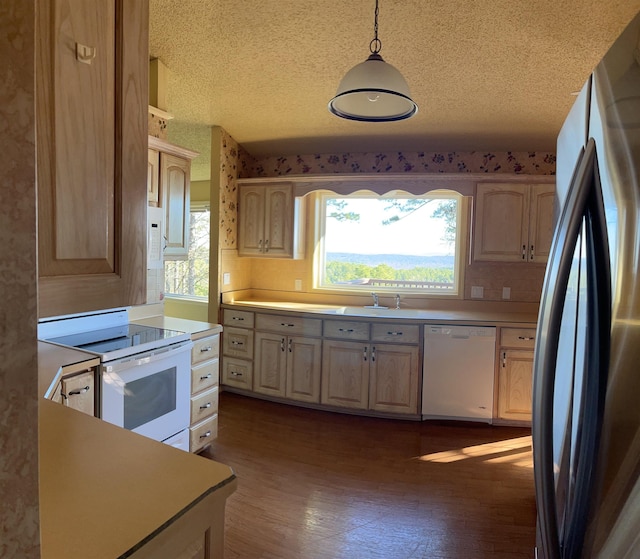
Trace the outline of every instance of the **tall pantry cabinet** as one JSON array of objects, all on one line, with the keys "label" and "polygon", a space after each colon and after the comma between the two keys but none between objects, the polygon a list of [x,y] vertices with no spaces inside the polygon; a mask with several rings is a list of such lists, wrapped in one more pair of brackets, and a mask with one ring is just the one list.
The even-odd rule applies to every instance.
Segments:
[{"label": "tall pantry cabinet", "polygon": [[36,40],[36,104],[38,183],[39,316],[43,317],[144,303],[146,298],[146,197],[148,81],[148,0],[42,0],[37,3]]}]

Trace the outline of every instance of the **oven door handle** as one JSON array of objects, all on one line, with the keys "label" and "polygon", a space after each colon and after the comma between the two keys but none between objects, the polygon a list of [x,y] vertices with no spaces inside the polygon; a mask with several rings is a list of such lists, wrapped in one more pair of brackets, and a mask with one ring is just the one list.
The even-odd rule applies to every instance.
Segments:
[{"label": "oven door handle", "polygon": [[117,360],[109,364],[105,364],[104,368],[107,373],[115,373],[121,370],[144,365],[168,358],[180,353],[189,351],[193,346],[193,341],[186,341],[166,347],[153,350],[140,355],[136,355],[123,359]]}]

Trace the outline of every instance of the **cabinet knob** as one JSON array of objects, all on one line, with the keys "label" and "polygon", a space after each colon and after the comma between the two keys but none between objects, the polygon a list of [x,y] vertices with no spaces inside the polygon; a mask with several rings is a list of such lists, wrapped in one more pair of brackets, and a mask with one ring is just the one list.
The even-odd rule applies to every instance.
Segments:
[{"label": "cabinet knob", "polygon": [[207,403],[201,406],[200,407],[201,410],[207,409],[211,408],[212,404],[209,402],[207,402]]},{"label": "cabinet knob", "polygon": [[402,336],[403,334],[403,332],[399,331],[400,332],[389,331],[388,330],[387,335],[396,336]]},{"label": "cabinet knob", "polygon": [[235,371],[230,371],[230,375],[233,376],[238,377],[242,377],[243,375],[243,373]]},{"label": "cabinet knob", "polygon": [[212,351],[212,346],[207,346],[200,349],[200,352],[203,353],[207,352]]},{"label": "cabinet knob", "polygon": [[202,435],[200,435],[199,439],[204,439],[210,437],[211,435],[211,431],[207,431]]},{"label": "cabinet knob", "polygon": [[246,320],[242,317],[233,316],[232,319],[233,320],[238,321],[242,321]]},{"label": "cabinet knob", "polygon": [[519,341],[520,340],[527,341],[531,341],[535,340],[535,337],[518,336]]},{"label": "cabinet knob", "polygon": [[210,372],[209,374],[201,376],[200,375],[200,380],[206,380],[212,378],[212,374]]},{"label": "cabinet knob", "polygon": [[350,333],[354,332],[354,329],[348,328],[350,329],[339,328],[338,331],[341,332]]},{"label": "cabinet knob", "polygon": [[231,340],[230,344],[237,346],[241,346],[245,344],[241,341],[235,340]]}]

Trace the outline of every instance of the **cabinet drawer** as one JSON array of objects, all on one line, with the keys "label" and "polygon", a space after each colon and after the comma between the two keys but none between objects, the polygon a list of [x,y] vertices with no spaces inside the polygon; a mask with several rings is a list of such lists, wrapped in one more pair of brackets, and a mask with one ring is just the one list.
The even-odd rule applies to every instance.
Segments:
[{"label": "cabinet drawer", "polygon": [[535,344],[535,337],[536,333],[535,329],[521,328],[501,328],[500,341],[500,345],[504,347],[525,348],[533,349]]},{"label": "cabinet drawer", "polygon": [[224,356],[222,366],[223,370],[222,375],[222,384],[247,390],[252,390],[252,383],[253,371],[252,362],[226,357]]},{"label": "cabinet drawer", "polygon": [[193,424],[205,418],[217,413],[218,409],[218,387],[214,387],[214,388],[191,398],[191,410],[190,423]]},{"label": "cabinet drawer", "polygon": [[195,339],[192,351],[192,364],[196,364],[211,359],[219,357],[219,342],[220,338],[219,334],[214,334],[216,335],[196,340]]},{"label": "cabinet drawer", "polygon": [[262,330],[285,334],[293,334],[305,336],[321,336],[322,326],[322,321],[319,319],[312,319],[294,316],[284,316],[261,314],[256,314],[255,321],[255,326],[256,330]]},{"label": "cabinet drawer", "polygon": [[61,378],[61,390],[62,402],[64,405],[82,412],[91,416],[95,415],[95,375],[93,370],[76,375]]},{"label": "cabinet drawer", "polygon": [[419,325],[413,325],[390,323],[372,324],[371,340],[377,342],[381,341],[386,342],[397,342],[413,344],[419,344]]},{"label": "cabinet drawer", "polygon": [[249,311],[244,311],[229,309],[224,309],[223,314],[223,324],[227,326],[233,326],[247,328],[254,328],[254,313]]},{"label": "cabinet drawer", "polygon": [[348,321],[326,320],[324,322],[324,336],[338,339],[357,340],[369,340],[369,326],[368,322]]},{"label": "cabinet drawer", "polygon": [[223,351],[224,355],[244,358],[249,359],[253,359],[253,331],[238,328],[228,327],[224,330],[223,337]]},{"label": "cabinet drawer", "polygon": [[218,421],[218,415],[216,414],[191,427],[190,428],[190,452],[196,452],[208,445],[217,437]]},{"label": "cabinet drawer", "polygon": [[213,359],[191,368],[191,393],[194,394],[218,385],[219,375],[219,359]]}]

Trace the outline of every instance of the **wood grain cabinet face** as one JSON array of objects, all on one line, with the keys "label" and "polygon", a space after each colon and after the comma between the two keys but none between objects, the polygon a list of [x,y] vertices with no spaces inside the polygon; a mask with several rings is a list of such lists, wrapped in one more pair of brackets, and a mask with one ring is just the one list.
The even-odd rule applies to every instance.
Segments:
[{"label": "wood grain cabinet face", "polygon": [[164,254],[167,259],[186,259],[188,255],[190,226],[190,175],[191,161],[166,153],[160,153],[160,188],[164,210],[164,225],[166,246]]},{"label": "wood grain cabinet face", "polygon": [[359,409],[368,409],[369,383],[369,366],[368,357],[369,345],[366,343],[325,340],[323,344],[322,373],[321,402],[330,405]]},{"label": "wood grain cabinet face", "polygon": [[242,256],[290,258],[294,257],[294,217],[295,205],[292,187],[289,183],[263,186],[240,186],[238,217],[239,222],[238,239],[238,254]]},{"label": "wood grain cabinet face", "polygon": [[190,452],[199,452],[211,443],[217,436],[217,417],[218,411],[220,335],[217,333],[194,340],[191,356],[190,442]]},{"label": "wood grain cabinet face", "polygon": [[552,184],[503,184],[479,183],[476,190],[475,227],[473,258],[477,261],[534,262],[544,263],[548,257],[553,231],[553,213],[555,190]]},{"label": "wood grain cabinet face", "polygon": [[418,410],[419,360],[418,346],[383,344],[373,344],[372,351],[370,382],[369,405],[371,410],[412,414],[416,414]]},{"label": "wood grain cabinet face", "polygon": [[63,376],[60,383],[60,393],[63,405],[82,412],[89,415],[94,416],[95,414],[96,397],[95,390],[95,380],[96,372],[93,369],[76,375]]},{"label": "wood grain cabinet face", "polygon": [[50,316],[144,303],[146,296],[145,274],[146,232],[146,196],[144,190],[147,155],[148,3],[144,0],[137,2],[117,2],[113,0],[46,0],[39,3],[37,19],[36,80],[38,171],[39,316]]},{"label": "wood grain cabinet face", "polygon": [[498,406],[498,417],[501,419],[530,422],[532,411],[533,352],[535,341],[535,329],[502,328],[500,338],[499,383]]}]

